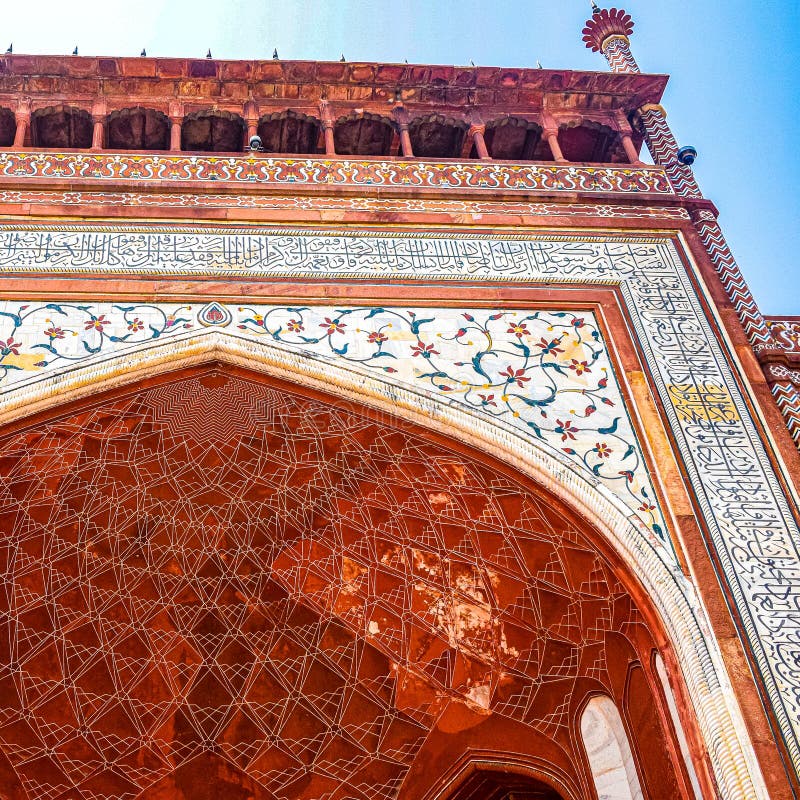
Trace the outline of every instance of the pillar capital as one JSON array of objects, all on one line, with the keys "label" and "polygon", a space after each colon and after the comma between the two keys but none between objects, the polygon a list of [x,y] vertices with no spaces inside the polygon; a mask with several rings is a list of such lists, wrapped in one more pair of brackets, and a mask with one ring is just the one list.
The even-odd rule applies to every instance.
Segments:
[{"label": "pillar capital", "polygon": [[244,119],[248,122],[252,120],[258,121],[259,117],[259,110],[255,102],[249,99],[244,105],[243,112]]},{"label": "pillar capital", "polygon": [[321,129],[322,129],[325,152],[326,156],[335,156],[334,120],[329,103],[326,99],[322,99],[319,104]]},{"label": "pillar capital", "polygon": [[320,122],[323,130],[332,129],[334,124],[333,116],[329,101],[322,99],[319,104]]},{"label": "pillar capital", "polygon": [[177,101],[173,101],[169,103],[168,113],[168,117],[173,121],[179,121],[183,119],[184,115],[184,108],[183,104]]},{"label": "pillar capital", "polygon": [[628,13],[621,9],[600,9],[595,6],[592,16],[587,22],[582,32],[586,47],[594,52],[603,52],[606,44],[611,37],[621,38],[628,42],[628,38],[633,32],[634,22]]},{"label": "pillar capital", "polygon": [[628,133],[632,131],[632,127],[627,114],[624,110],[620,109],[615,112],[614,118],[617,128],[620,133]]},{"label": "pillar capital", "polygon": [[26,97],[20,100],[15,110],[15,116],[16,130],[13,145],[14,149],[22,149],[25,145],[31,120],[31,99]]},{"label": "pillar capital", "polygon": [[555,127],[549,126],[544,128],[542,135],[544,139],[548,142],[553,158],[556,163],[568,163],[564,156],[558,141],[558,136],[559,130],[557,126]]},{"label": "pillar capital", "polygon": [[409,124],[409,115],[407,109],[402,104],[398,104],[393,107],[391,114],[394,121],[398,128],[403,129],[403,128],[407,129]]},{"label": "pillar capital", "polygon": [[484,160],[490,160],[491,157],[488,151],[484,136],[486,128],[485,124],[479,123],[472,123],[468,130],[465,138],[464,157],[468,157],[469,154],[470,144],[474,144],[479,159]]},{"label": "pillar capital", "polygon": [[18,119],[29,119],[31,115],[31,98],[26,97],[19,100],[15,112],[15,117]]},{"label": "pillar capital", "polygon": [[662,105],[654,103],[649,103],[640,107],[636,112],[638,115],[642,115],[648,112],[656,112],[662,114],[666,119],[667,113],[665,109]]}]

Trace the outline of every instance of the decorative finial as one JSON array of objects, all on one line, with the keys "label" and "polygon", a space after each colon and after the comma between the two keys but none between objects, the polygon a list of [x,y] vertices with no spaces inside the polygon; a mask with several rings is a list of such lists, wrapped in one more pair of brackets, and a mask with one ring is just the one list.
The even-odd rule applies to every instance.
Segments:
[{"label": "decorative finial", "polygon": [[471,58],[470,61],[470,65],[474,67],[475,67],[475,64],[473,60]]},{"label": "decorative finial", "polygon": [[11,43],[7,49],[6,52],[6,54],[12,54],[13,52],[13,43]]},{"label": "decorative finial", "polygon": [[536,63],[536,67],[537,69],[541,69],[543,68],[541,63],[537,58]]},{"label": "decorative finial", "polygon": [[145,48],[142,48],[140,55],[142,57],[146,57],[147,53]]},{"label": "decorative finial", "polygon": [[275,60],[279,60],[279,57],[278,52],[276,47],[273,52],[272,58]]},{"label": "decorative finial", "polygon": [[207,52],[206,57],[208,59],[212,59],[212,54],[210,48],[209,48]]},{"label": "decorative finial", "polygon": [[345,62],[346,60],[344,54],[342,53],[340,58],[340,62]]},{"label": "decorative finial", "polygon": [[78,54],[78,46],[75,46],[74,51],[73,49],[72,55],[77,56]]},{"label": "decorative finial", "polygon": [[594,15],[602,13],[600,8],[595,1],[596,0],[591,0],[591,4],[593,16]]},{"label": "decorative finial", "polygon": [[612,36],[630,36],[633,31],[634,25],[633,21],[629,14],[623,10],[614,8],[607,10],[593,7],[593,16],[587,21],[582,33],[586,47],[594,52],[601,52],[604,41]]}]

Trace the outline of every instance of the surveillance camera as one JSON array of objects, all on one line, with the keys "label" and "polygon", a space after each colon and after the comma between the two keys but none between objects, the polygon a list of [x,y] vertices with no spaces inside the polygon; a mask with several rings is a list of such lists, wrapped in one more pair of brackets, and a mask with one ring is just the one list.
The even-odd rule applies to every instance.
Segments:
[{"label": "surveillance camera", "polygon": [[678,160],[681,164],[689,166],[693,164],[697,157],[697,150],[692,146],[684,146],[679,149],[677,155]]},{"label": "surveillance camera", "polygon": [[249,140],[249,150],[254,152],[258,152],[263,151],[262,140],[258,135],[253,135]]}]

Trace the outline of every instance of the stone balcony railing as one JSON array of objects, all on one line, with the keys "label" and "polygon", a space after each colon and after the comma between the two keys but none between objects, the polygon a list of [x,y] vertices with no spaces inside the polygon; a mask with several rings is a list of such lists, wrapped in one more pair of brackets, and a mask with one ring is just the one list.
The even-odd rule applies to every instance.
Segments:
[{"label": "stone balcony railing", "polygon": [[149,185],[193,187],[233,185],[244,191],[279,187],[285,191],[309,191],[332,190],[348,192],[378,189],[396,192],[485,192],[519,195],[540,192],[672,196],[673,191],[662,167],[650,165],[525,164],[508,162],[306,157],[274,157],[266,155],[183,155],[140,153],[107,153],[11,151],[0,153],[0,184],[7,186],[28,187],[69,184],[80,180],[81,187],[121,185],[145,187]]}]

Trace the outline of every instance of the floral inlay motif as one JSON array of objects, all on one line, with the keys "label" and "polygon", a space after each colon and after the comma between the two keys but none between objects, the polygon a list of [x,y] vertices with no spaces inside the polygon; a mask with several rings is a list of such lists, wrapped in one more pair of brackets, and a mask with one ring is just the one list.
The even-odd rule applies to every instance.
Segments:
[{"label": "floral inlay motif", "polygon": [[363,307],[187,305],[167,304],[21,304],[8,302],[0,306],[0,390],[7,389],[34,372],[62,368],[93,357],[100,358],[136,344],[205,327],[210,314],[235,334],[309,351],[386,374],[388,379],[444,395],[491,417],[508,422],[562,452],[618,495],[660,540],[665,540],[662,516],[597,322],[591,313],[570,311]]}]

